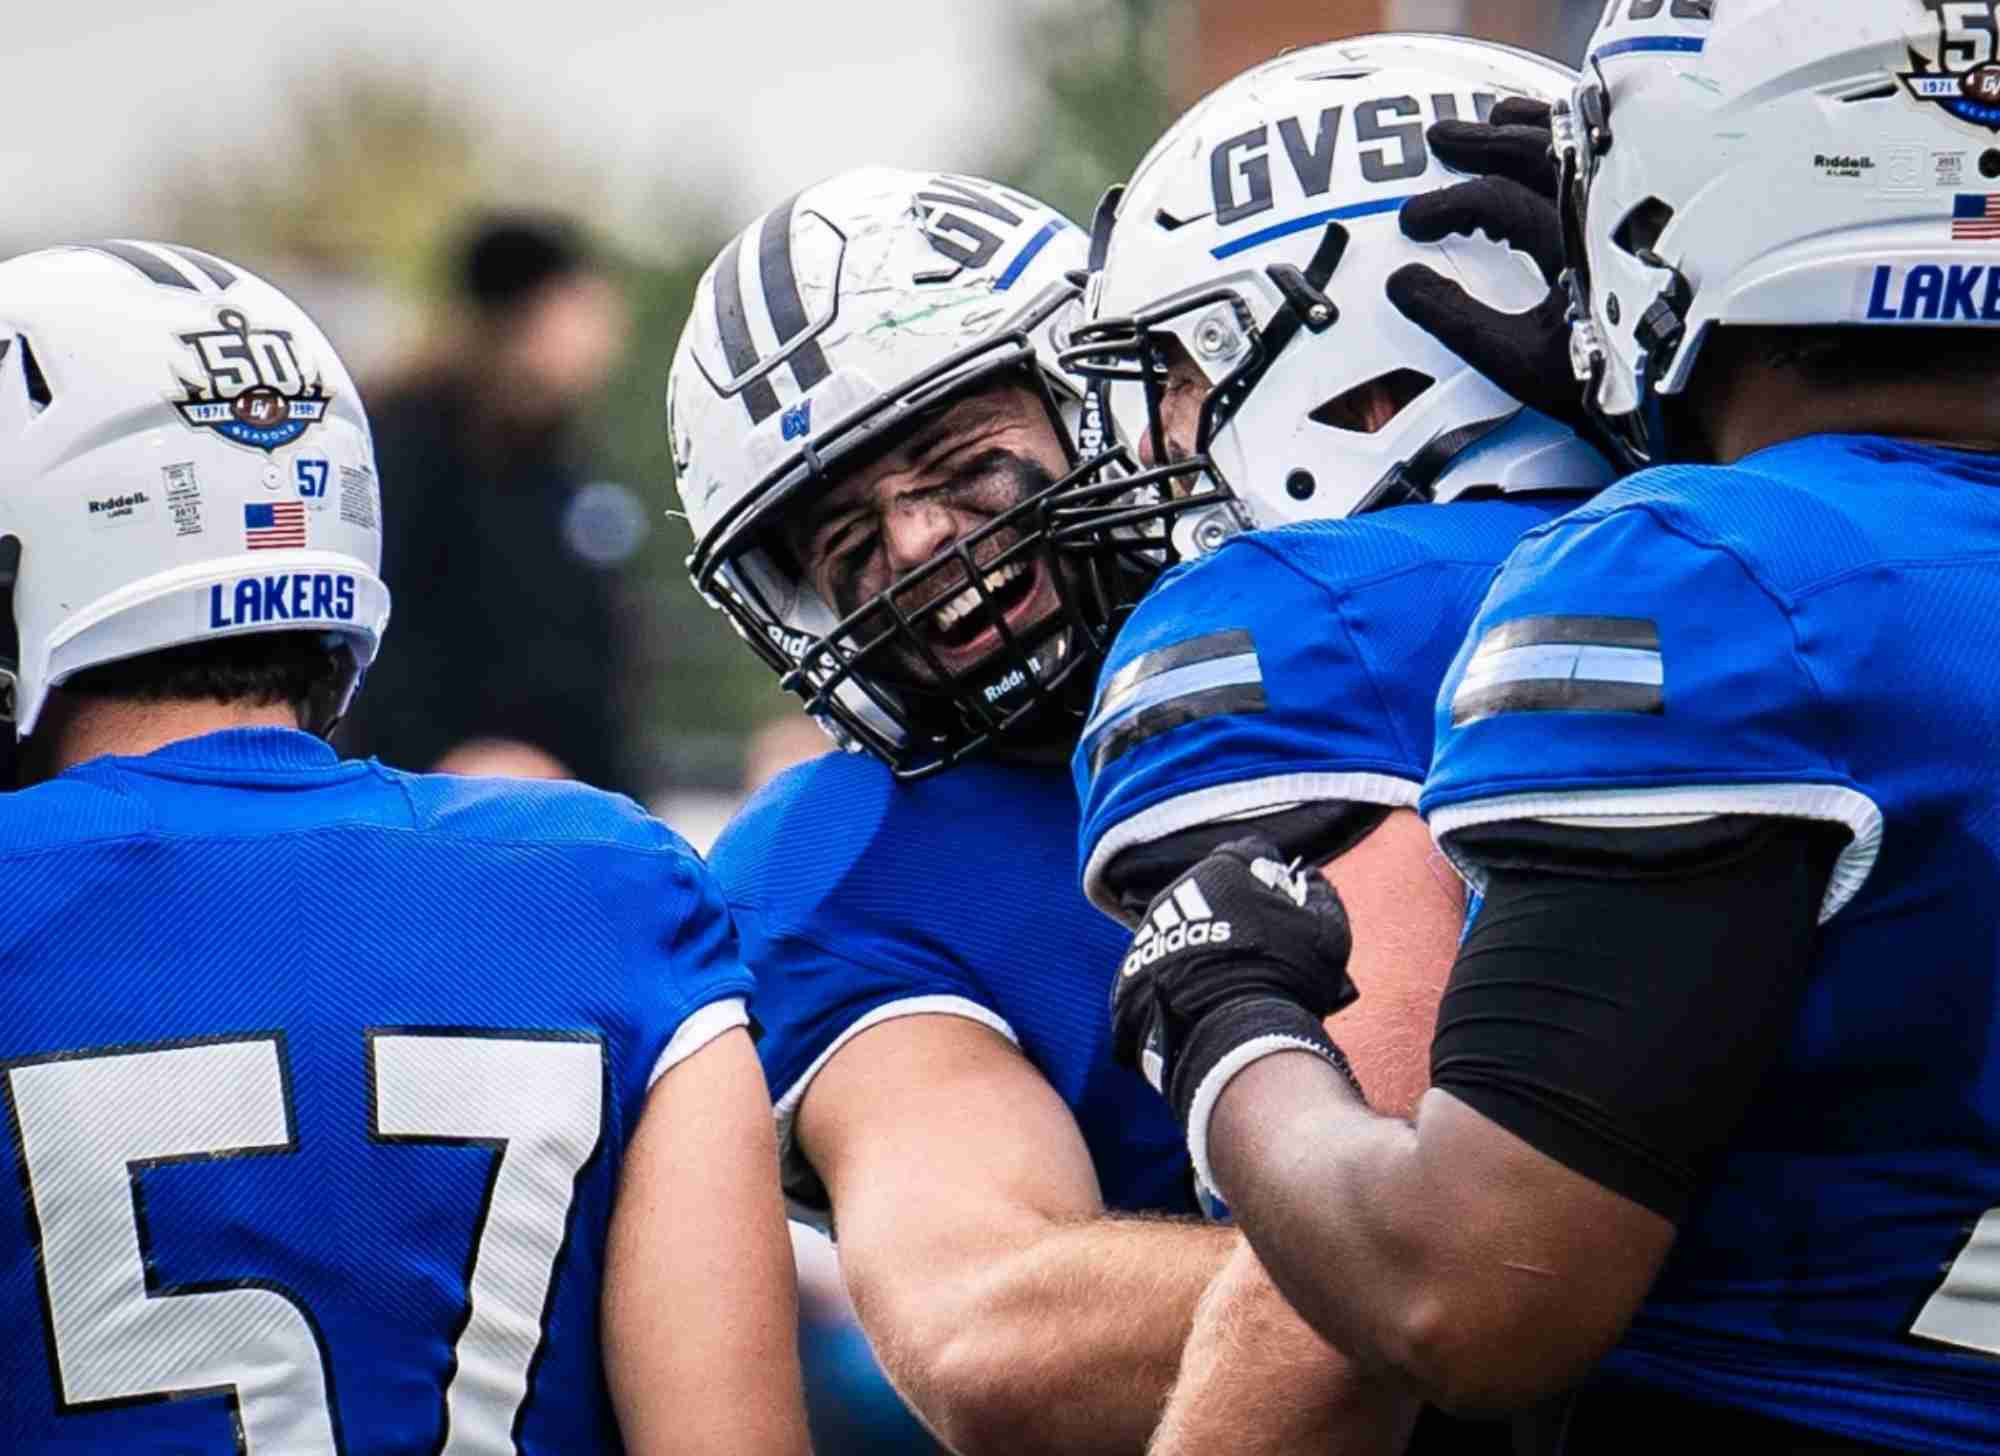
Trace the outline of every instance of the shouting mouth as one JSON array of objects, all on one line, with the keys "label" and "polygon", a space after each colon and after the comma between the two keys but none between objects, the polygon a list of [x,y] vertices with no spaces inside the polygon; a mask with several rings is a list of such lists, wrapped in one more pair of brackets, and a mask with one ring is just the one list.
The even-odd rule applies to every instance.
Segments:
[{"label": "shouting mouth", "polygon": [[1056,593],[1046,563],[1028,559],[1018,559],[986,570],[981,585],[972,585],[913,614],[923,641],[948,673],[955,676],[971,668],[1002,643],[1002,626],[1018,641],[1057,607]]}]

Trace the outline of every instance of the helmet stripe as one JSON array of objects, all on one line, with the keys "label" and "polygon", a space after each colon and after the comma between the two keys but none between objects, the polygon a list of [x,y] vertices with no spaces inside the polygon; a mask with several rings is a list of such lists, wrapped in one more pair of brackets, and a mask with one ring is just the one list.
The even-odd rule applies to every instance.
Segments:
[{"label": "helmet stripe", "polygon": [[1003,292],[1009,289],[1052,239],[1069,224],[1060,219],[1052,219],[1039,231],[1006,268],[993,284],[994,291]]},{"label": "helmet stripe", "polygon": [[[715,267],[717,325],[725,357],[734,379],[740,379],[758,366],[759,358],[745,310],[739,267],[742,235],[732,240]],[[779,411],[779,401],[768,379],[761,375],[742,387],[742,395],[754,423],[760,423]]]},{"label": "helmet stripe", "polygon": [[179,245],[162,244],[163,249],[174,254],[197,268],[213,282],[218,289],[226,290],[236,282],[239,275],[228,265],[208,254],[195,249]]},{"label": "helmet stripe", "polygon": [[[760,275],[767,308],[781,346],[804,334],[809,323],[800,294],[792,256],[791,236],[794,210],[799,193],[765,216],[759,243]],[[788,363],[801,391],[809,391],[827,378],[831,370],[817,340],[809,340],[792,354]]]},{"label": "helmet stripe", "polygon": [[198,285],[169,260],[150,250],[130,242],[113,240],[80,245],[84,250],[99,252],[123,262],[137,270],[154,283],[163,286],[195,291]]}]

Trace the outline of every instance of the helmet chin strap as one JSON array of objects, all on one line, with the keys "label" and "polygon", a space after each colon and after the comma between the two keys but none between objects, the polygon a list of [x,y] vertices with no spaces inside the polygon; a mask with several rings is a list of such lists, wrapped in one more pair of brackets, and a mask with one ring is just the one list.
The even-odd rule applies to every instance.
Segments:
[{"label": "helmet chin strap", "polygon": [[1686,318],[1694,303],[1694,290],[1684,275],[1651,250],[1639,250],[1640,261],[1667,274],[1665,286],[1635,325],[1634,334],[1639,350],[1635,363],[1635,385],[1639,403],[1638,426],[1644,445],[1644,464],[1664,464],[1677,458],[1676,444],[1664,409],[1664,397],[1656,387],[1659,379],[1666,376],[1687,337]]},{"label": "helmet chin strap", "polygon": [[1471,421],[1437,434],[1408,459],[1391,467],[1350,514],[1355,516],[1403,505],[1435,502],[1437,483],[1463,454],[1518,418],[1524,410],[1519,406],[1503,414],[1483,420]]},{"label": "helmet chin strap", "polygon": [[20,664],[19,628],[14,603],[23,547],[20,537],[10,535],[0,538],[0,719],[12,723],[16,717],[17,676]]}]

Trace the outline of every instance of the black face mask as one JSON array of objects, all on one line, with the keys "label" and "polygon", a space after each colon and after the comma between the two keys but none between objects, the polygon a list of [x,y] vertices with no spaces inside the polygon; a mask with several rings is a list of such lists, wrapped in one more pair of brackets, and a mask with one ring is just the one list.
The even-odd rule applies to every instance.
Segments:
[{"label": "black face mask", "polygon": [[[823,671],[822,700],[842,682],[852,682],[880,706],[892,701],[913,742],[939,747],[1003,736],[1013,745],[1050,742],[1076,730],[1093,676],[1076,668],[1096,661],[1108,639],[1107,617],[1089,565],[1063,557],[1047,542],[1046,502],[1064,483],[1036,461],[1008,453],[957,505],[966,513],[991,511],[984,521],[921,564],[867,597],[838,585],[843,621],[802,656],[801,673],[817,679]],[[974,660],[953,666],[950,649],[994,633],[997,639]],[[1046,588],[1052,604],[1032,620],[1010,623],[1008,615]],[[951,604],[962,614],[941,632],[937,618]],[[977,595],[967,612],[964,594]]]},{"label": "black face mask", "polygon": [[[939,771],[991,746],[1047,741],[1051,722],[1080,728],[1094,675],[1115,628],[1159,570],[1157,559],[1126,562],[1088,548],[1059,551],[1051,538],[1049,502],[1103,470],[1105,458],[1082,459],[1026,331],[997,335],[940,362],[817,439],[710,529],[688,562],[694,580],[817,718],[909,780]],[[1004,455],[957,507],[979,524],[928,560],[867,596],[831,580],[842,620],[813,633],[790,626],[792,607],[766,584],[800,582],[797,560],[775,540],[774,522],[805,498],[837,488],[838,480],[968,395],[1000,383],[1016,385],[1037,399],[1065,453],[1066,473],[1056,480],[1041,463]],[[970,663],[954,668],[940,660],[935,615],[969,590],[977,597],[954,622],[968,646],[986,631],[995,637]],[[1040,587],[1054,602],[1033,621],[1006,621]],[[775,570],[753,565],[760,554]],[[1069,301],[1054,294],[1050,309]]]},{"label": "black face mask", "polygon": [[[1023,504],[1051,489],[1056,479],[1039,461],[997,449],[975,463],[976,477],[934,495],[936,504],[980,521],[965,537],[978,539],[979,547],[973,554],[987,571],[976,575],[969,572],[955,542],[878,593],[864,594],[857,583],[858,569],[843,571],[838,565],[831,571],[834,606],[844,618],[860,618],[857,629],[867,636],[894,625],[890,619],[871,623],[864,614],[870,606],[882,607],[884,597],[892,597],[915,631],[935,636],[938,612],[999,561],[1016,542],[989,530],[990,522],[1019,511]],[[885,676],[894,676],[898,687],[920,690],[936,685],[939,675],[930,670],[921,643],[907,642],[897,648],[903,659],[900,674],[885,665]],[[982,587],[982,601],[955,629],[955,635],[968,641],[999,612],[1005,613],[1027,595],[1023,591],[994,590],[989,601]],[[1030,569],[1020,580],[1031,589],[1037,578],[1034,559],[1020,563]]]}]

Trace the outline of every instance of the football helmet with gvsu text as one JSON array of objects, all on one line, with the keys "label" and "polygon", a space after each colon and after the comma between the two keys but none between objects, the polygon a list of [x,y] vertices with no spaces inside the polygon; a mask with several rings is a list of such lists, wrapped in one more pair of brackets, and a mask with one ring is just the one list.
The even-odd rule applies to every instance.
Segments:
[{"label": "football helmet with gvsu text", "polygon": [[1594,35],[1575,102],[1555,116],[1572,284],[1581,321],[1572,336],[1573,361],[1594,405],[1621,430],[1636,460],[1670,458],[1659,398],[1683,392],[1709,332],[1717,326],[2000,326],[2000,52],[1994,0],[1830,0],[1805,6],[1775,0],[1613,0]]},{"label": "football helmet with gvsu text", "polygon": [[[1437,120],[1483,120],[1501,98],[1566,95],[1575,73],[1527,51],[1449,36],[1376,34],[1290,52],[1231,81],[1190,110],[1153,148],[1120,195],[1100,213],[1087,316],[1063,362],[1105,382],[1112,421],[1127,442],[1173,441],[1148,453],[1155,469],[1124,481],[1125,490],[1158,481],[1150,519],[1172,519],[1171,541],[1179,557],[1213,548],[1232,531],[1452,497],[1470,486],[1590,488],[1607,480],[1606,462],[1566,427],[1525,409],[1391,306],[1384,281],[1405,264],[1425,263],[1500,308],[1526,308],[1548,288],[1528,258],[1478,237],[1420,244],[1403,236],[1396,214],[1414,196],[1458,179],[1427,148],[1425,129]],[[1061,512],[1066,540],[1081,527],[1128,530],[1148,524],[1147,505],[1114,510],[1110,485],[1076,491]],[[1171,389],[1200,391],[1199,423],[1189,440],[1162,421]]]},{"label": "football helmet with gvsu text", "polygon": [[[1078,308],[1085,235],[1050,207],[987,180],[868,167],[810,187],[748,226],[703,276],[669,379],[668,412],[678,489],[697,542],[688,565],[696,584],[837,739],[875,753],[906,778],[939,770],[998,737],[1052,727],[1054,714],[1079,715],[1118,604],[1136,595],[1109,580],[1121,567],[1058,557],[1046,539],[1044,500],[1103,440],[1078,385],[1054,363]],[[996,450],[957,469],[980,499],[922,560],[896,560],[892,574],[855,575],[867,588],[845,593],[814,570],[827,557],[796,539],[799,523],[822,515],[868,471],[948,424],[970,401],[992,397],[1028,412],[1048,457],[1034,462]],[[888,556],[885,530],[840,528],[840,557]],[[952,501],[953,486],[916,493]]]},{"label": "football helmet with gvsu text", "polygon": [[192,249],[143,242],[109,241],[35,252],[0,263],[0,699],[19,739],[31,735],[51,689],[81,670],[203,640],[270,631],[322,633],[346,646],[353,667],[328,702],[314,705],[312,729],[330,733],[375,654],[390,610],[380,577],[380,504],[369,429],[355,385],[321,332],[290,298],[236,266]]}]

